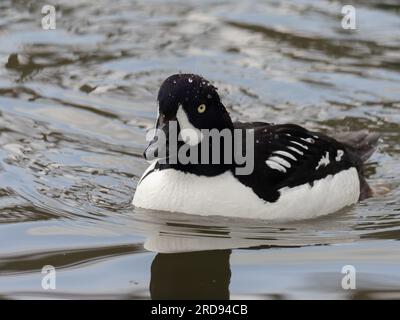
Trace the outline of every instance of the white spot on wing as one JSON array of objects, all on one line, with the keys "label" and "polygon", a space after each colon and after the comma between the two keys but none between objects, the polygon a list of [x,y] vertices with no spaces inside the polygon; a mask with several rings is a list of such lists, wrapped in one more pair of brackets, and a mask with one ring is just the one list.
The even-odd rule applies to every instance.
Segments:
[{"label": "white spot on wing", "polygon": [[295,161],[297,161],[297,158],[293,156],[293,155],[288,152],[279,150],[280,151],[275,151],[274,154],[276,154],[280,155],[285,156]]},{"label": "white spot on wing", "polygon": [[286,147],[290,150],[291,150],[301,155],[303,155],[305,154],[301,151],[293,147],[290,146]]},{"label": "white spot on wing", "polygon": [[286,173],[286,169],[280,164],[276,162],[270,160],[266,160],[266,164],[272,169],[273,169]]},{"label": "white spot on wing", "polygon": [[325,152],[327,153],[323,156],[322,157],[319,162],[316,168],[317,171],[321,166],[327,167],[326,166],[330,164],[329,156],[329,152]]},{"label": "white spot on wing", "polygon": [[311,138],[302,138],[300,139],[304,141],[312,144],[315,143],[315,140]]},{"label": "white spot on wing", "polygon": [[291,166],[291,164],[289,162],[282,158],[277,156],[272,156],[271,158],[270,156],[268,160],[271,161],[277,162],[279,164],[287,168],[290,168]]},{"label": "white spot on wing", "polygon": [[301,147],[307,150],[308,150],[308,146],[307,146],[295,141],[290,141],[293,143],[300,146]]},{"label": "white spot on wing", "polygon": [[344,154],[344,151],[342,150],[338,150],[337,152],[337,156],[335,158],[336,161],[341,161]]}]

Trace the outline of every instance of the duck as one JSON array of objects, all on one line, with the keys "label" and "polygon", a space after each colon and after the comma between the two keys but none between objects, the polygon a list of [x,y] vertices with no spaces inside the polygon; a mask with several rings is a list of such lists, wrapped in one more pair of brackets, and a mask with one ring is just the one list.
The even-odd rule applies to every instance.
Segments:
[{"label": "duck", "polygon": [[[269,220],[295,220],[315,218],[337,212],[373,195],[364,173],[364,164],[376,149],[380,135],[365,130],[341,133],[334,137],[292,123],[280,124],[265,122],[233,122],[219,95],[218,90],[211,82],[199,75],[179,73],[169,76],[162,84],[158,92],[158,113],[154,132],[144,153],[144,158],[151,163],[139,180],[132,202],[136,208],[196,215]],[[218,146],[213,139],[206,139],[204,132],[226,133],[234,138],[220,138]],[[251,156],[245,165],[242,157],[247,151]],[[212,158],[219,152],[218,162]],[[189,159],[199,161],[188,161],[187,154],[192,152]]]}]

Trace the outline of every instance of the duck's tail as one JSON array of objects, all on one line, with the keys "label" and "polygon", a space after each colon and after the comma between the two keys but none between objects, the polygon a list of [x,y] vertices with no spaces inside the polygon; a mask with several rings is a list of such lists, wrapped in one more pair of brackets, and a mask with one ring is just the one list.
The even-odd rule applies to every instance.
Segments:
[{"label": "duck's tail", "polygon": [[373,154],[377,147],[380,136],[379,134],[374,132],[370,132],[367,130],[363,130],[359,131],[349,132],[344,132],[336,133],[334,136],[336,140],[351,147],[357,154],[363,162],[369,159],[372,154]]},{"label": "duck's tail", "polygon": [[338,141],[350,147],[350,148],[358,157],[361,161],[359,170],[360,186],[360,196],[359,201],[373,196],[374,192],[373,191],[367,182],[363,174],[362,164],[367,161],[374,152],[376,150],[380,137],[379,133],[370,132],[367,130],[360,130],[362,131],[347,132],[335,133],[334,137]]}]

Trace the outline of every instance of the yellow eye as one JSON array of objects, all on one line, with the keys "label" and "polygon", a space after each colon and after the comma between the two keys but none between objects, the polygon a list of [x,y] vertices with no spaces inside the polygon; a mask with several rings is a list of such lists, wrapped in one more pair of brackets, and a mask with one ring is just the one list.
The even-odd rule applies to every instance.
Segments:
[{"label": "yellow eye", "polygon": [[197,110],[199,114],[200,113],[204,113],[206,109],[206,105],[204,104],[200,104],[202,105],[199,105]]}]

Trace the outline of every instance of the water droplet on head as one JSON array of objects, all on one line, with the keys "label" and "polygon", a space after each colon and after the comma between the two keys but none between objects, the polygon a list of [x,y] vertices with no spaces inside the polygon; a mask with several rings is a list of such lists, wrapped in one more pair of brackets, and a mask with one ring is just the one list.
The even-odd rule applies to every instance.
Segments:
[{"label": "water droplet on head", "polygon": [[173,80],[173,83],[176,84],[176,80]]},{"label": "water droplet on head", "polygon": [[191,83],[193,82],[193,79],[192,78],[188,78],[188,82]]},{"label": "water droplet on head", "polygon": [[212,97],[209,93],[207,96],[208,99],[211,99]]}]

